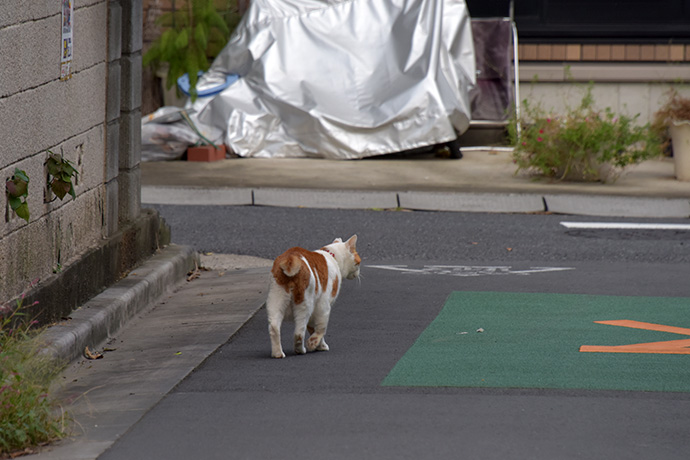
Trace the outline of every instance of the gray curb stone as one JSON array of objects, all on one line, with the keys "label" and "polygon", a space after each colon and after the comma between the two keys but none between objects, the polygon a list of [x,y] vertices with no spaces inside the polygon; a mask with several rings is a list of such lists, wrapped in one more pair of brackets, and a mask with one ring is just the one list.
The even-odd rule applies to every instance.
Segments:
[{"label": "gray curb stone", "polygon": [[655,218],[690,218],[690,199],[653,198],[631,197],[573,195],[545,195],[544,199],[548,211],[560,214],[582,215],[612,217]]},{"label": "gray curb stone", "polygon": [[398,206],[397,192],[330,190],[277,189],[260,188],[254,190],[254,205],[265,206],[320,208],[359,209],[382,208],[394,208]]},{"label": "gray curb stone", "polygon": [[86,347],[94,348],[116,333],[129,319],[149,306],[154,305],[156,300],[185,277],[188,272],[198,264],[198,254],[190,247],[175,245],[169,245],[135,269],[125,278],[107,289],[71,313],[70,319],[50,327],[37,338],[43,344],[42,355],[62,363],[68,363],[82,355]]},{"label": "gray curb stone", "polygon": [[465,212],[527,213],[544,211],[544,203],[541,196],[532,194],[506,194],[484,193],[446,193],[424,192],[403,192],[399,194],[400,207],[408,209],[438,211]]},{"label": "gray curb stone", "polygon": [[690,198],[661,198],[572,194],[434,192],[418,191],[369,191],[305,189],[253,188],[202,188],[159,186],[142,186],[142,203],[180,205],[243,205],[342,209],[402,208],[418,210],[460,212],[529,213],[547,211],[560,214],[613,217],[646,218],[690,218]]},{"label": "gray curb stone", "polygon": [[141,191],[142,202],[150,204],[185,205],[253,205],[253,193],[252,189],[246,188],[217,188],[213,189],[186,187],[172,187],[164,186],[160,187],[150,186],[142,186]]}]

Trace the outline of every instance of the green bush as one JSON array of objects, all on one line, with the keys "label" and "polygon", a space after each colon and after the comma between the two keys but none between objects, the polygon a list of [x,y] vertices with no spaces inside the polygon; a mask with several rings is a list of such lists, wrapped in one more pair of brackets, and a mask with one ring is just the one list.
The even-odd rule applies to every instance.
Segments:
[{"label": "green bush", "polygon": [[58,374],[60,367],[47,359],[40,358],[38,354],[40,348],[34,339],[38,331],[33,328],[35,322],[27,321],[23,316],[22,309],[23,295],[16,303],[15,309],[10,302],[0,306],[0,413],[0,455],[17,451],[47,443],[62,437],[64,428],[64,417],[57,415],[56,405],[47,394],[51,380]]},{"label": "green bush", "polygon": [[517,131],[517,120],[513,120],[509,127],[509,138],[514,147],[514,158],[519,170],[525,170],[554,180],[605,181],[617,178],[623,168],[661,154],[661,141],[648,125],[641,126],[636,123],[637,116],[630,117],[613,113],[609,107],[600,112],[593,107],[592,85],[589,85],[579,105],[574,108],[567,108],[564,115],[552,115],[525,100],[520,121],[521,129]]}]

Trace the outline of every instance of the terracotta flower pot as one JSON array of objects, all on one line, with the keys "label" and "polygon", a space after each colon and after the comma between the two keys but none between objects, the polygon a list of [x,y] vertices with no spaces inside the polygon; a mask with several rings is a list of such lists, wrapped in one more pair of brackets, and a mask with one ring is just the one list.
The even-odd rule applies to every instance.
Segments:
[{"label": "terracotta flower pot", "polygon": [[188,147],[187,152],[187,161],[192,161],[209,162],[221,160],[225,158],[226,149],[224,144],[220,144],[217,149],[210,145],[204,145]]}]

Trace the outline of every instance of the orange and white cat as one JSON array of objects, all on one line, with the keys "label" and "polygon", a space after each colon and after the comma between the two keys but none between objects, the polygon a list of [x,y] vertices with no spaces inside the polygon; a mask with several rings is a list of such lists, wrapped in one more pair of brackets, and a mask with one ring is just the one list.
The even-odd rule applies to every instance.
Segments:
[{"label": "orange and white cat", "polygon": [[[332,306],[338,296],[342,278],[353,279],[359,277],[361,259],[356,250],[357,235],[344,242],[339,238],[332,243],[316,251],[310,251],[297,247],[292,248],[276,258],[271,271],[272,275],[266,305],[273,358],[284,358],[280,332],[283,320],[292,317],[295,323],[294,338],[294,352],[301,355],[309,351],[325,351],[330,350],[324,339]],[[310,335],[305,344],[307,330]]]}]

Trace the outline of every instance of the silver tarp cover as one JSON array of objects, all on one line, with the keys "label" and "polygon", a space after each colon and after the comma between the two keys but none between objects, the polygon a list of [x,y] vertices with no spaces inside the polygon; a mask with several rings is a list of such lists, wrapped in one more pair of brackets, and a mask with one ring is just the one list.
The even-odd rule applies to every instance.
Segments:
[{"label": "silver tarp cover", "polygon": [[200,82],[202,86],[223,80],[222,74],[237,73],[242,78],[209,101],[196,101],[200,121],[225,130],[225,143],[241,157],[321,157],[333,159],[353,159],[401,151],[449,141],[468,129],[470,116],[469,91],[475,82],[475,60],[470,20],[464,0],[254,0],[231,38]]}]

